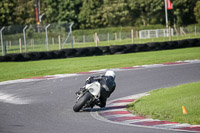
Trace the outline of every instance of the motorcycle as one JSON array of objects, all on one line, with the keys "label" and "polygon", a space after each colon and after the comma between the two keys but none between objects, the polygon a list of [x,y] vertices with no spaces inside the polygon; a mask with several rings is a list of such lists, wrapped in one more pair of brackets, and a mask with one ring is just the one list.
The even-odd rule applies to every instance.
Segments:
[{"label": "motorcycle", "polygon": [[97,82],[90,83],[92,84],[87,84],[82,91],[79,91],[79,93],[76,93],[76,102],[74,106],[73,105],[73,110],[76,112],[80,112],[78,111],[88,108],[93,108],[95,105],[99,100],[101,87],[100,83],[96,81]]}]

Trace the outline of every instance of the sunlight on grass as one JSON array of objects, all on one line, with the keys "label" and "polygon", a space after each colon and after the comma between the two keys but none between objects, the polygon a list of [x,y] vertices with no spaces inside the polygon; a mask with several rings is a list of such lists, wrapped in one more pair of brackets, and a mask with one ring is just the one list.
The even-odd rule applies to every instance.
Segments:
[{"label": "sunlight on grass", "polygon": [[[137,100],[131,104],[129,106],[129,110],[134,113],[137,114],[146,116],[151,117],[155,119],[165,120],[182,123],[196,124],[200,124],[200,117],[199,119],[200,113],[200,101],[199,103],[200,95],[200,82],[194,82],[196,83],[191,83],[178,86],[170,88],[165,88],[152,91],[149,96],[143,97]],[[188,113],[183,115],[182,110],[182,106],[185,106]]]},{"label": "sunlight on grass", "polygon": [[96,56],[87,57],[71,58],[62,59],[46,60],[37,61],[19,62],[1,62],[0,65],[0,81],[4,81],[8,80],[25,78],[48,75],[59,74],[73,73],[82,72],[93,70],[116,68],[132,66],[150,64],[162,63],[178,61],[183,60],[196,59],[200,59],[200,47],[195,47],[197,48],[189,48],[172,50],[168,50],[149,52],[143,52],[127,54],[118,54],[114,55]]}]

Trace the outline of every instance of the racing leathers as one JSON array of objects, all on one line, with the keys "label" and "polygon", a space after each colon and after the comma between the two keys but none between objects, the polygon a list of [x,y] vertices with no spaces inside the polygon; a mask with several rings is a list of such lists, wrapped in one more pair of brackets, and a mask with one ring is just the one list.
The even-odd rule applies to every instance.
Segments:
[{"label": "racing leathers", "polygon": [[105,107],[106,105],[107,98],[110,97],[111,93],[115,90],[116,84],[113,77],[111,76],[107,76],[101,75],[103,76],[92,76],[87,79],[85,83],[85,85],[92,83],[96,81],[98,81],[100,83],[101,87],[100,96],[99,101],[95,104],[98,105],[100,107]]}]

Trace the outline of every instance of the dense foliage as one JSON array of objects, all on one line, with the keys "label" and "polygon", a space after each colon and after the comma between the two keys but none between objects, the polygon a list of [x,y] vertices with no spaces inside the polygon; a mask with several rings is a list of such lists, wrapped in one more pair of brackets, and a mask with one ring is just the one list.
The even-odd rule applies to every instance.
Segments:
[{"label": "dense foliage", "polygon": [[[74,22],[74,28],[79,29],[86,29],[95,28],[125,26],[143,26],[155,24],[161,24],[165,25],[165,19],[164,0],[72,0],[40,0],[40,14],[45,13],[44,17],[42,19],[42,23],[50,23],[63,21]],[[32,24],[36,23],[35,7],[36,5],[35,0],[1,0],[0,3],[1,8],[0,11],[0,26],[15,25],[15,24],[19,25]],[[200,23],[200,0],[170,0],[173,4],[173,9],[168,11],[170,24],[173,25],[175,24],[179,26],[192,24],[196,23]]]},{"label": "dense foliage", "polygon": [[194,11],[196,19],[200,25],[200,2],[199,0],[196,4],[195,9],[194,7]]}]

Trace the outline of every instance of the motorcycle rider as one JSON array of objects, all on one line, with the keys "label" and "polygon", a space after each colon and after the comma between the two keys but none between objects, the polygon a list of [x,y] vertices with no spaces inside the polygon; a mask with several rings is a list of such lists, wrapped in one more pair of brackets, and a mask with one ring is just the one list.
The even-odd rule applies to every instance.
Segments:
[{"label": "motorcycle rider", "polygon": [[[96,102],[96,106],[97,105],[102,108],[103,107],[107,106],[106,105],[107,98],[109,98],[111,94],[112,94],[116,87],[115,78],[116,76],[114,71],[108,70],[104,75],[94,76],[89,77],[86,81],[85,84],[86,85],[94,82],[97,81],[100,83],[101,87],[100,96],[99,101]],[[79,92],[76,93],[80,93],[80,91],[82,91],[86,88],[81,88]]]}]

